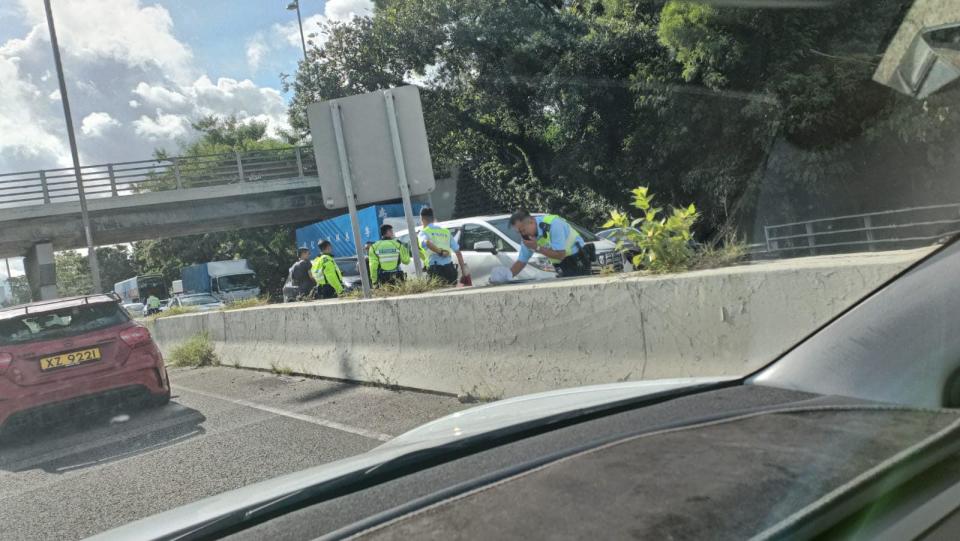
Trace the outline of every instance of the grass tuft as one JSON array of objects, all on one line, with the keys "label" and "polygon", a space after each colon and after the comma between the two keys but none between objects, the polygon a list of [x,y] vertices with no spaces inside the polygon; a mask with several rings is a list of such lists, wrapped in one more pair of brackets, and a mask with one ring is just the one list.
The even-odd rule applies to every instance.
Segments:
[{"label": "grass tuft", "polygon": [[[384,298],[416,294],[429,292],[447,287],[453,287],[435,278],[426,278],[418,279],[414,277],[410,277],[399,284],[390,284],[372,289],[372,298]],[[357,289],[345,295],[341,298],[352,299],[362,299],[362,290]]]},{"label": "grass tuft", "polygon": [[201,333],[194,336],[174,348],[169,355],[169,361],[172,366],[177,367],[195,367],[214,366],[220,364],[213,347],[213,345],[207,333]]},{"label": "grass tuft", "polygon": [[226,305],[226,307],[222,310],[227,311],[262,306],[270,304],[269,298],[265,296],[263,297],[255,297],[231,302]]}]

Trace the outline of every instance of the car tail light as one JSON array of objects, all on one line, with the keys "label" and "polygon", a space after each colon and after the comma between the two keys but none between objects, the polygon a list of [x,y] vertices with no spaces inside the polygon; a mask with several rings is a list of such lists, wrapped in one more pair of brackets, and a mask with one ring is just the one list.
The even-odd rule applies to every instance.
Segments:
[{"label": "car tail light", "polygon": [[140,346],[151,342],[151,336],[149,330],[141,326],[136,326],[124,330],[120,334],[120,339],[127,345],[132,348]]},{"label": "car tail light", "polygon": [[9,367],[13,361],[13,355],[9,353],[0,352],[0,375],[4,374]]}]

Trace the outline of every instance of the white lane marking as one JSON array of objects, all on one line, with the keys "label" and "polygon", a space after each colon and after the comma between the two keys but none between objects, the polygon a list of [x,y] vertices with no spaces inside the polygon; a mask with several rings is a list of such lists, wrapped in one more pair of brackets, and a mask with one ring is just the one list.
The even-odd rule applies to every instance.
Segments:
[{"label": "white lane marking", "polygon": [[199,390],[174,383],[171,387],[191,393],[255,409],[317,425],[342,431],[385,442],[391,440],[394,436],[332,421],[277,408],[270,406]]}]

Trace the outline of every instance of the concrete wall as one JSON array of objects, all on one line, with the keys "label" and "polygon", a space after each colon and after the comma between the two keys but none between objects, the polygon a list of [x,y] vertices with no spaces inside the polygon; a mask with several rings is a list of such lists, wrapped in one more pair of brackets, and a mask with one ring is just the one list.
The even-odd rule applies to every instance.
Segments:
[{"label": "concrete wall", "polygon": [[159,319],[153,331],[165,352],[182,340],[204,330],[209,333],[224,364],[263,369],[288,368],[300,373],[487,397],[499,397],[587,384],[670,377],[744,374],[755,370],[921,255],[915,251],[873,255],[816,257],[659,277],[608,277],[473,289],[389,299],[303,303]]}]

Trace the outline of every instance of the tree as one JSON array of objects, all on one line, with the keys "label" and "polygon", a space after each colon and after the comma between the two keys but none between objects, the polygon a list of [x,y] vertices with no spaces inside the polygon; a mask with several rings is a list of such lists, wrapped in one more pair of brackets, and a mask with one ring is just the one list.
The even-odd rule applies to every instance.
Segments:
[{"label": "tree", "polygon": [[[218,260],[247,259],[259,278],[261,291],[275,297],[280,297],[289,266],[295,258],[294,224],[210,233],[174,238],[135,242],[131,265],[142,273],[162,273],[167,284],[180,278],[180,271],[184,266]],[[290,149],[289,158],[295,164],[295,156],[290,146],[283,141],[268,136],[265,122],[240,122],[234,117],[205,117],[191,124],[199,133],[197,140],[183,148],[179,154],[188,157],[217,155],[225,152]],[[181,169],[182,182],[189,186],[194,178],[205,177],[203,169],[235,164],[233,154],[224,156],[223,160],[206,160],[202,163]],[[157,181],[169,184],[176,181],[168,175]],[[158,156],[165,156],[164,152],[157,150]]]},{"label": "tree", "polygon": [[[873,3],[839,0],[827,10],[742,8],[672,0],[378,0],[373,16],[322,27],[326,40],[312,49],[287,87],[294,92],[289,119],[299,137],[307,137],[306,104],[387,87],[420,78],[431,154],[439,167],[455,162],[498,204],[559,212],[597,226],[605,207],[626,207],[630,191],[641,179],[669,203],[694,202],[702,214],[698,232],[705,236],[756,223],[760,212],[770,221],[858,211],[865,202],[880,208],[903,204],[890,194],[883,204],[870,180],[884,175],[892,186],[945,174],[954,162],[947,144],[957,127],[955,97],[917,104],[870,80],[889,30],[899,24],[905,1],[885,0]],[[927,156],[921,145],[934,149],[931,159],[903,159],[904,154]],[[899,156],[892,165],[863,156]]]},{"label": "tree", "polygon": [[32,301],[32,294],[26,276],[17,276],[8,279],[8,285],[10,286],[11,294],[11,298],[9,304],[15,305],[28,303]]},{"label": "tree", "polygon": [[93,292],[88,259],[77,251],[69,250],[55,253],[55,263],[57,279],[57,286],[59,295],[65,297],[81,295],[87,295]]},{"label": "tree", "polygon": [[102,291],[106,292],[113,291],[114,285],[118,282],[131,278],[140,274],[130,251],[126,245],[112,246],[95,248],[100,268],[101,284]]}]

